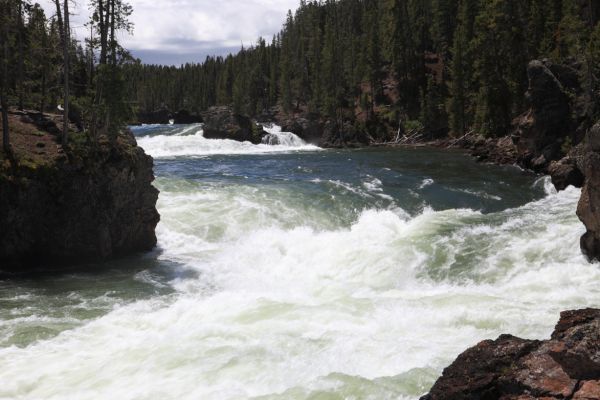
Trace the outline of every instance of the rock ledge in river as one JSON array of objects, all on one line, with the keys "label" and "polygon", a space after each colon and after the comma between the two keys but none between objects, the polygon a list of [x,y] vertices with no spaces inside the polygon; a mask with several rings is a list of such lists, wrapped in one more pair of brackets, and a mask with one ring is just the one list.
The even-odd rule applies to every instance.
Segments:
[{"label": "rock ledge in river", "polygon": [[204,125],[203,129],[205,138],[210,139],[225,139],[234,140],[242,142],[247,141],[256,144],[261,143],[262,137],[267,134],[261,126],[252,121],[249,117],[234,113],[230,107],[222,106],[210,108],[202,114],[204,121]]},{"label": "rock ledge in river", "polygon": [[159,191],[153,187],[153,160],[137,145],[131,131],[124,132],[114,144],[102,136],[96,149],[84,144],[83,134],[72,135],[72,146],[64,150],[51,134],[41,132],[33,125],[16,119],[11,120],[11,140],[16,161],[0,160],[0,266],[0,270],[6,272],[20,272],[39,270],[97,261],[152,249],[156,244],[155,228],[159,220],[156,204]]},{"label": "rock ledge in river", "polygon": [[581,310],[563,312],[551,338],[545,341],[527,340],[508,335],[502,335],[496,340],[486,340],[465,351],[446,369],[428,394],[421,400],[437,400],[496,399],[503,400],[556,399],[600,399],[600,309],[585,309]]}]

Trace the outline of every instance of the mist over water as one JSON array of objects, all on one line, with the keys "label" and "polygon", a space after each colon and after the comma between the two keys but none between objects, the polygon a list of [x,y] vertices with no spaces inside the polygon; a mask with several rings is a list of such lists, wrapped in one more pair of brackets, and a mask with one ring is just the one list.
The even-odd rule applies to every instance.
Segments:
[{"label": "mist over water", "polygon": [[155,158],[156,185],[161,191],[158,206],[162,218],[158,228],[159,249],[154,253],[108,264],[102,271],[31,279],[25,278],[0,281],[0,399],[415,399],[427,391],[441,372],[460,352],[481,340],[507,333],[529,338],[548,337],[561,310],[600,305],[600,266],[588,264],[580,253],[577,241],[584,230],[574,213],[580,192],[573,188],[557,194],[547,180],[514,168],[479,165],[461,153],[423,149],[321,150],[273,127],[269,129],[274,138],[261,145],[203,138],[201,125],[183,126],[145,126],[134,129],[140,145]]}]

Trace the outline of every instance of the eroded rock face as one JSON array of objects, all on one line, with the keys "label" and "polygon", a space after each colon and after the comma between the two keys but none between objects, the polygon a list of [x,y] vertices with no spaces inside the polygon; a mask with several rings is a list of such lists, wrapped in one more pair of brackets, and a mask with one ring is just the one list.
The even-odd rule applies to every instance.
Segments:
[{"label": "eroded rock face", "polygon": [[52,164],[41,167],[25,166],[0,174],[0,272],[24,272],[98,261],[119,256],[153,249],[157,242],[155,228],[160,219],[156,207],[158,190],[153,187],[153,160],[136,143],[132,134],[128,131],[116,144],[102,143],[96,153],[59,158]]},{"label": "eroded rock face", "polygon": [[586,309],[582,310],[563,312],[550,340],[544,341],[526,340],[505,334],[494,341],[484,341],[462,353],[443,373],[431,390],[422,400],[438,400],[493,399],[509,400],[550,399],[597,399],[600,392],[600,309]]},{"label": "eroded rock face", "polygon": [[202,114],[204,121],[204,137],[208,139],[229,139],[243,142],[246,141],[256,144],[261,143],[262,137],[267,134],[260,125],[257,124],[248,117],[234,113],[232,109],[223,105],[222,107],[212,107]]},{"label": "eroded rock face", "polygon": [[585,152],[583,163],[585,178],[585,184],[583,188],[577,211],[577,215],[584,224],[587,230],[581,239],[581,248],[585,255],[591,260],[600,260],[600,123],[599,123],[589,130],[584,146]]}]

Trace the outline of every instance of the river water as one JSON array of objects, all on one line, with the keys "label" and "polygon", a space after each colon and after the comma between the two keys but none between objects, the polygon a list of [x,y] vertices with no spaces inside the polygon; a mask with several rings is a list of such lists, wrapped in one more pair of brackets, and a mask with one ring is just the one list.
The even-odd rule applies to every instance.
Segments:
[{"label": "river water", "polygon": [[87,271],[0,281],[0,399],[416,399],[428,390],[440,373],[461,351],[481,340],[505,333],[540,339],[549,336],[561,310],[600,305],[600,266],[588,264],[580,253],[577,241],[584,230],[574,214],[580,191],[572,188],[557,194],[547,180],[515,168],[481,165],[459,152],[419,149],[322,150],[274,127],[267,145],[203,139],[200,125],[183,126],[144,126],[133,129],[141,146],[155,158],[156,186],[161,190],[158,207],[162,219],[157,229],[159,247],[155,252],[97,266],[84,266]]}]

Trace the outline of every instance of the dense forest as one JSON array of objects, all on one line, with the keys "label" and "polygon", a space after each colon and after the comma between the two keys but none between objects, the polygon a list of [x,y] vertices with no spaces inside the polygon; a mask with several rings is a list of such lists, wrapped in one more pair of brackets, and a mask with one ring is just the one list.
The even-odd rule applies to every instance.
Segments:
[{"label": "dense forest", "polygon": [[[80,42],[70,35],[68,1],[55,0],[56,12],[48,17],[39,5],[26,0],[0,0],[0,94],[4,113],[10,106],[56,113],[58,104],[93,140],[102,134],[115,135],[136,111],[149,112],[165,107],[173,111],[183,109],[198,113],[214,105],[231,105],[236,112],[252,116],[260,115],[274,108],[285,113],[311,113],[339,122],[358,124],[381,120],[389,126],[417,127],[460,135],[472,130],[492,136],[506,134],[513,118],[526,108],[527,62],[533,59],[546,58],[576,66],[591,104],[596,96],[600,63],[600,0],[350,0],[302,1],[295,13],[289,12],[282,31],[269,40],[259,38],[256,44],[226,57],[208,57],[203,63],[183,65],[179,67],[143,65],[118,44],[116,32],[133,30],[128,18],[133,10],[124,0],[95,0],[90,3],[89,37]],[[66,123],[63,141],[67,141]]]},{"label": "dense forest", "polygon": [[38,110],[40,117],[46,113],[64,113],[61,141],[63,145],[68,143],[69,121],[74,122],[80,130],[88,133],[87,137],[93,142],[102,134],[114,139],[129,118],[133,109],[126,96],[124,83],[123,66],[133,60],[127,51],[120,46],[117,40],[117,31],[131,31],[132,26],[128,20],[133,8],[123,0],[94,0],[89,3],[91,16],[87,26],[91,35],[82,43],[71,36],[69,0],[54,0],[55,13],[48,17],[40,5],[26,0],[0,0],[0,93],[3,117],[3,147],[6,153],[10,152],[10,132],[7,115],[8,109],[13,106],[20,110]]},{"label": "dense forest", "polygon": [[289,13],[282,30],[268,42],[261,37],[254,46],[227,57],[208,57],[202,64],[188,64],[176,67],[132,63],[125,67],[128,99],[143,111],[151,111],[164,107],[174,110],[183,109],[199,112],[213,105],[232,105],[236,112],[255,116],[276,105],[286,112],[310,112],[338,120],[357,120],[386,119],[390,122],[448,131],[458,135],[472,129],[487,135],[505,135],[513,118],[524,110],[527,85],[526,65],[531,59],[549,58],[557,62],[576,64],[590,96],[595,96],[597,77],[600,67],[600,2],[596,0],[347,0],[303,1],[294,14]]}]

